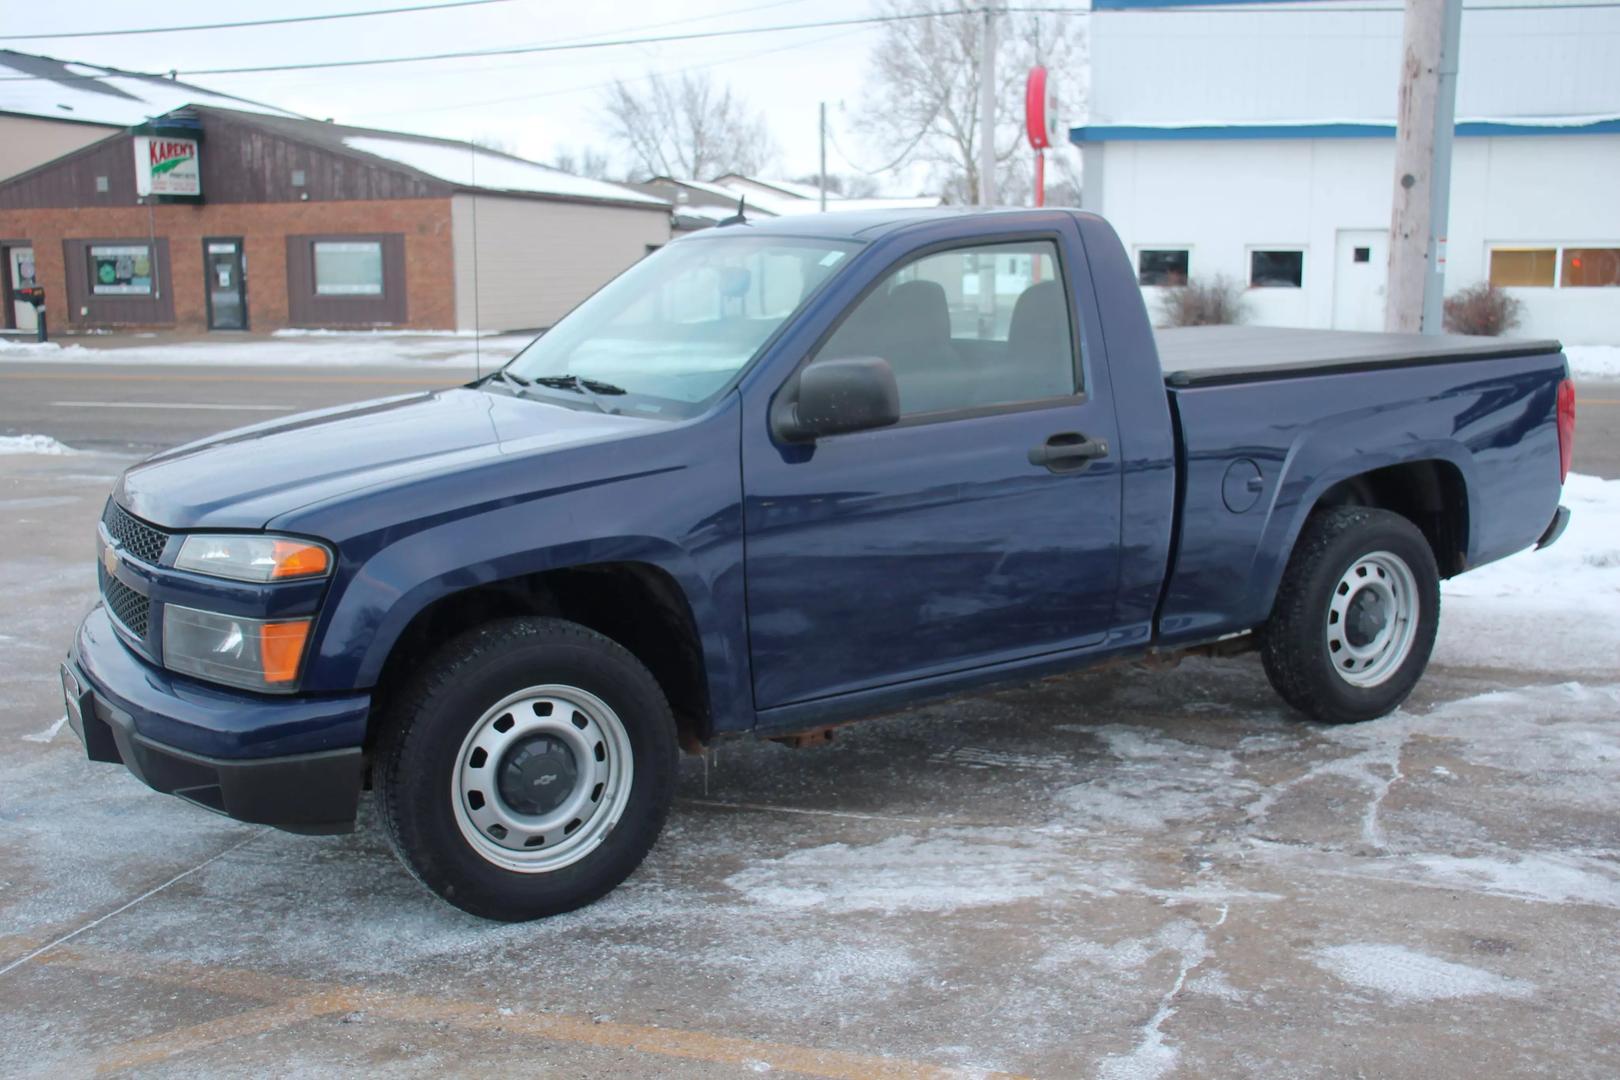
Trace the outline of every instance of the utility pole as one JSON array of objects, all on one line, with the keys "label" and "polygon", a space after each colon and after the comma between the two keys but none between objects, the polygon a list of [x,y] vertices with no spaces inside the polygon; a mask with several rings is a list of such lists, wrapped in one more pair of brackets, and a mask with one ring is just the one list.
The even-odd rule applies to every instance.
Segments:
[{"label": "utility pole", "polygon": [[995,149],[996,80],[995,75],[996,31],[996,11],[988,0],[982,10],[983,26],[979,81],[980,101],[980,139],[978,201],[981,206],[992,206],[996,203],[995,182],[996,160]]},{"label": "utility pole", "polygon": [[826,159],[827,137],[827,113],[826,104],[823,100],[820,104],[820,164],[818,177],[820,190],[819,194],[820,212],[825,213],[827,209],[827,164]]},{"label": "utility pole", "polygon": [[1385,326],[1388,331],[1442,333],[1447,227],[1462,0],[1406,0],[1401,77],[1398,99],[1396,153]]}]

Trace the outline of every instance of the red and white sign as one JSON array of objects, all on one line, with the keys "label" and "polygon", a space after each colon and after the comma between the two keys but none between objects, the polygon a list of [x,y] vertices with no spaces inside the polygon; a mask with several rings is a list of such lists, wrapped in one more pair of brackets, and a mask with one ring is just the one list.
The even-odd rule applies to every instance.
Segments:
[{"label": "red and white sign", "polygon": [[136,192],[142,196],[201,196],[199,146],[197,140],[162,136],[138,136],[133,139],[136,162]]},{"label": "red and white sign", "polygon": [[1030,69],[1026,84],[1026,133],[1031,147],[1036,150],[1043,150],[1051,146],[1048,122],[1049,104],[1047,81],[1047,69],[1038,65]]}]

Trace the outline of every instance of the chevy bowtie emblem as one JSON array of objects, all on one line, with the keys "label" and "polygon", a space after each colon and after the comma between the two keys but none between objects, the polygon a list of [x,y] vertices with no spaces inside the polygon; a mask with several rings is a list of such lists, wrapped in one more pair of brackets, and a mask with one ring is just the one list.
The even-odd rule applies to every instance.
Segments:
[{"label": "chevy bowtie emblem", "polygon": [[108,575],[115,575],[119,561],[115,545],[109,544],[103,548],[101,559],[102,564]]}]

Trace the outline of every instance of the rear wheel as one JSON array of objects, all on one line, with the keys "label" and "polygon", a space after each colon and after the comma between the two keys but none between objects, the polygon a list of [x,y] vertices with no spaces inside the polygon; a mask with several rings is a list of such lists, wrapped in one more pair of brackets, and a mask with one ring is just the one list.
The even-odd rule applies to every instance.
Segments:
[{"label": "rear wheel", "polygon": [[1381,509],[1342,507],[1320,511],[1308,521],[1292,553],[1272,613],[1262,635],[1262,658],[1271,684],[1290,705],[1323,723],[1346,723],[1373,719],[1394,710],[1410,694],[1427,664],[1439,622],[1439,576],[1433,554],[1422,534],[1407,518]]},{"label": "rear wheel", "polygon": [[397,853],[419,880],[450,903],[483,917],[514,921],[569,911],[601,897],[631,873],[653,845],[672,801],[676,754],[674,721],[659,685],[639,661],[617,644],[575,623],[538,618],[503,621],[475,630],[445,647],[401,696],[379,747],[380,800],[386,831]]}]

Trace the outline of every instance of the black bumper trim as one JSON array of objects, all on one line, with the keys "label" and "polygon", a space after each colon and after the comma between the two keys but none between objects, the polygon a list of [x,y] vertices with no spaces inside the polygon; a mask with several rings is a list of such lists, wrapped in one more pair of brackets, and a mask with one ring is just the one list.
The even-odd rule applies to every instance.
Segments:
[{"label": "black bumper trim", "polygon": [[1550,523],[1535,546],[1537,550],[1550,546],[1558,540],[1567,527],[1572,513],[1566,506],[1558,506]]},{"label": "black bumper trim", "polygon": [[[134,731],[133,720],[86,688],[77,695],[77,706],[67,708],[69,722],[84,743],[89,759],[122,764],[137,778],[160,793],[171,794],[209,810],[248,823],[261,824],[296,833],[323,834],[353,831],[363,778],[363,750],[359,747],[280,757],[231,760],[203,756],[155,742]],[[70,672],[79,687],[84,684],[75,672]]]}]

